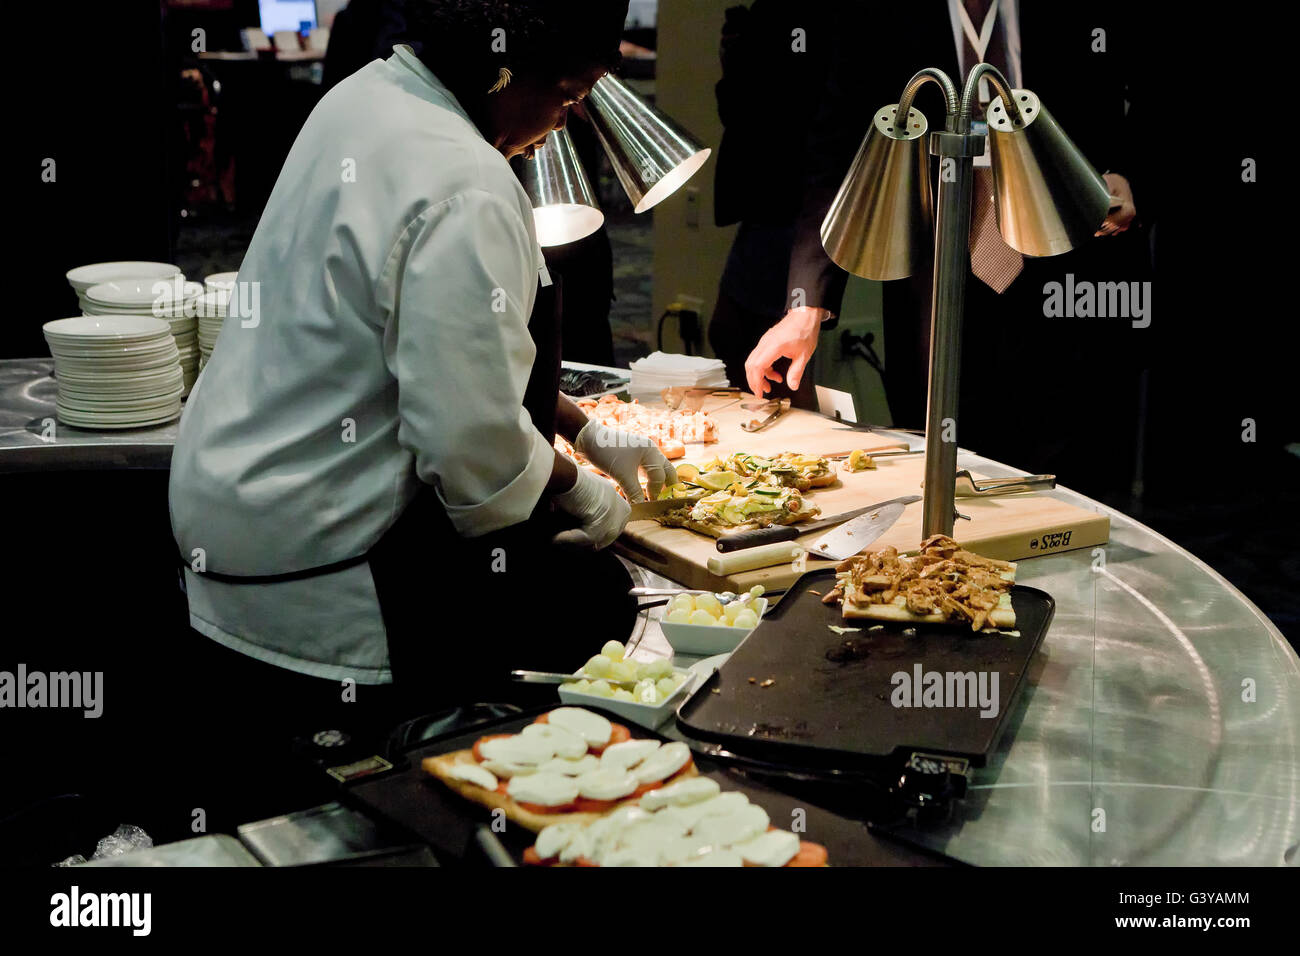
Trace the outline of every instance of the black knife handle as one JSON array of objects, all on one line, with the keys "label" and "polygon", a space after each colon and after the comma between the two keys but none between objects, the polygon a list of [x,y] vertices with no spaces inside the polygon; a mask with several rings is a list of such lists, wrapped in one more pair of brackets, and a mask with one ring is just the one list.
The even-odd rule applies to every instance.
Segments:
[{"label": "black knife handle", "polygon": [[797,540],[802,532],[791,526],[773,526],[769,527],[739,532],[719,537],[716,542],[717,550],[723,554],[764,545]]}]

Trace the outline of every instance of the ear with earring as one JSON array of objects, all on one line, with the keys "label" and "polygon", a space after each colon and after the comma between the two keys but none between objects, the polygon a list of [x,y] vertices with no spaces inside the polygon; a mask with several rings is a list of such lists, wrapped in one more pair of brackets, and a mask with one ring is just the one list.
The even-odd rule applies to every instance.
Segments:
[{"label": "ear with earring", "polygon": [[497,83],[487,92],[494,94],[501,92],[509,85],[512,79],[512,72],[507,68],[501,67],[499,71]]}]

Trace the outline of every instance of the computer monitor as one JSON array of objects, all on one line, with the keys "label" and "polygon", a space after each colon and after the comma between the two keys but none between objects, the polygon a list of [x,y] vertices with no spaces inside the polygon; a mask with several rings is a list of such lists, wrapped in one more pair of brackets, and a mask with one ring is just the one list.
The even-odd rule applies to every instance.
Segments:
[{"label": "computer monitor", "polygon": [[262,30],[270,37],[277,31],[289,30],[297,33],[304,32],[304,23],[309,31],[317,25],[317,14],[315,0],[259,0],[259,10]]}]

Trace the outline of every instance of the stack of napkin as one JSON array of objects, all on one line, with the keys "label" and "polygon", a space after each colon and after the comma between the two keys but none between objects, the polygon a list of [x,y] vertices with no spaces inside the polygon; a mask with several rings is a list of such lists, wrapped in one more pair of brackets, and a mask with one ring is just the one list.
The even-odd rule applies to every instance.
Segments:
[{"label": "stack of napkin", "polygon": [[695,356],[655,352],[649,356],[631,363],[629,392],[634,394],[655,395],[668,387],[705,388],[723,388],[729,385],[724,364],[721,360]]}]

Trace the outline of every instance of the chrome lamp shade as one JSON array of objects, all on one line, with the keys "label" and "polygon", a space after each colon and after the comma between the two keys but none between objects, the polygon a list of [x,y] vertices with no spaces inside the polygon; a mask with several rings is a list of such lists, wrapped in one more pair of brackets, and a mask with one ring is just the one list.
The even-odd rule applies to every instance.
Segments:
[{"label": "chrome lamp shade", "polygon": [[903,278],[928,267],[934,249],[934,218],[927,150],[928,124],[921,112],[912,109],[905,124],[897,124],[897,103],[877,110],[872,125],[847,176],[821,228],[822,243],[830,259],[842,269],[863,278],[882,281]]},{"label": "chrome lamp shade", "polygon": [[680,188],[700,169],[712,152],[666,116],[645,102],[615,77],[606,75],[595,84],[586,101],[587,113],[621,184],[632,202],[636,213],[646,212]]},{"label": "chrome lamp shade", "polygon": [[551,132],[532,160],[523,163],[522,182],[532,202],[538,242],[544,248],[573,242],[595,233],[605,222],[590,182],[578,158],[574,144],[566,129]]},{"label": "chrome lamp shade", "polygon": [[1011,118],[1000,95],[991,102],[987,114],[999,231],[1009,246],[1025,255],[1039,257],[1064,254],[1093,237],[1108,215],[1110,190],[1032,91],[1017,89],[1010,91],[1016,102],[1020,117]]}]

